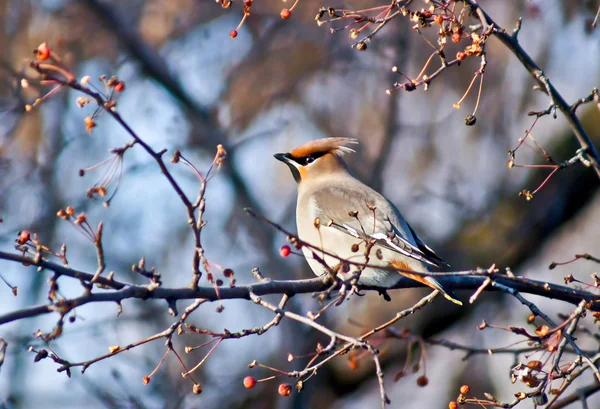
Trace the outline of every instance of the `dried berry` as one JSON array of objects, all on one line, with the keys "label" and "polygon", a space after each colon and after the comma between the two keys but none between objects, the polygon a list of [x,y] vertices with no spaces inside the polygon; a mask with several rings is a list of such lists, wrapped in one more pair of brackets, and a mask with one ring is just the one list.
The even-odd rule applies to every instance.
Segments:
[{"label": "dried berry", "polygon": [[244,387],[248,389],[251,389],[255,387],[256,385],[256,381],[254,378],[250,376],[246,376],[243,381]]},{"label": "dried berry", "polygon": [[292,391],[293,390],[291,385],[289,384],[280,384],[278,388],[278,393],[282,396],[287,397],[291,395]]},{"label": "dried berry", "polygon": [[287,245],[283,245],[280,249],[280,253],[281,257],[287,258],[285,257],[287,257],[291,254],[291,250],[289,246]]},{"label": "dried berry", "polygon": [[424,375],[417,378],[417,384],[418,386],[423,387],[427,386],[428,382],[428,378]]},{"label": "dried berry", "polygon": [[280,14],[280,15],[282,19],[287,20],[291,17],[291,10],[289,9],[283,9]]}]

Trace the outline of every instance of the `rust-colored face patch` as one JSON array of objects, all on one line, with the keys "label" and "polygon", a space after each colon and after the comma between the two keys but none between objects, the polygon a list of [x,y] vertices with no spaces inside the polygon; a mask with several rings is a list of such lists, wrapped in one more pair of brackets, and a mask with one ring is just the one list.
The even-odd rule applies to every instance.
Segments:
[{"label": "rust-colored face patch", "polygon": [[299,167],[298,169],[297,167],[298,174],[299,172],[300,178],[301,180],[306,179],[307,175],[307,169],[304,167]]}]

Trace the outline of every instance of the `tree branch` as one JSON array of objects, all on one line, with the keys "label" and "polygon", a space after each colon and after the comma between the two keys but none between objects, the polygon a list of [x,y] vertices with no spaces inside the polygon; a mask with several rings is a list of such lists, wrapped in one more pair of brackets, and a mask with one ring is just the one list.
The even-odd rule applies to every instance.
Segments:
[{"label": "tree branch", "polygon": [[[64,315],[76,307],[95,302],[120,302],[127,299],[161,299],[171,303],[177,300],[198,298],[213,301],[229,299],[251,299],[251,292],[257,296],[272,294],[285,294],[290,295],[323,291],[331,285],[328,276],[299,280],[265,280],[258,283],[231,287],[168,288],[161,287],[152,289],[144,285],[136,285],[99,276],[96,283],[111,289],[111,291],[89,294],[68,300],[64,299],[54,303],[29,307],[0,315],[0,325],[25,318],[56,312]],[[589,309],[600,312],[600,295],[590,292],[520,277],[512,277],[483,270],[468,271],[435,274],[437,280],[443,285],[454,290],[476,290],[490,277],[496,285],[487,287],[486,291],[501,290],[507,287],[517,292],[538,295],[579,305],[582,299],[595,304]],[[0,259],[9,260],[50,270],[59,275],[75,278],[90,283],[95,278],[93,274],[80,271],[41,259],[3,252],[0,252]],[[421,287],[419,282],[403,277],[393,289]],[[374,287],[358,286],[362,290],[381,290]]]},{"label": "tree branch", "polygon": [[492,31],[492,35],[499,39],[520,61],[525,68],[535,79],[543,90],[547,92],[554,106],[561,111],[567,120],[575,135],[582,149],[588,156],[598,177],[600,178],[600,155],[580,121],[571,107],[565,100],[546,76],[543,71],[519,44],[516,37],[509,34],[494,21],[490,17],[478,4],[476,0],[465,0],[477,14],[485,29],[488,25],[492,25],[496,28]]}]

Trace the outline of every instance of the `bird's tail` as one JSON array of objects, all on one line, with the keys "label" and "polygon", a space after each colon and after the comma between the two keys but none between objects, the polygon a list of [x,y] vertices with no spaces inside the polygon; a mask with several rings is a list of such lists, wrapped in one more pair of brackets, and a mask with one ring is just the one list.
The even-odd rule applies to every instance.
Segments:
[{"label": "bird's tail", "polygon": [[446,289],[434,278],[430,276],[422,276],[424,275],[410,273],[409,270],[411,270],[406,263],[400,262],[392,262],[392,266],[400,269],[398,273],[410,279],[420,282],[425,285],[431,288],[439,291],[445,298],[454,303],[461,306],[463,305],[461,301],[457,299],[455,294],[450,290]]},{"label": "bird's tail", "polygon": [[461,301],[457,299],[455,294],[450,290],[444,288],[438,281],[431,277],[424,277],[426,282],[425,284],[434,289],[438,290],[445,298],[454,303],[461,306],[463,305]]}]

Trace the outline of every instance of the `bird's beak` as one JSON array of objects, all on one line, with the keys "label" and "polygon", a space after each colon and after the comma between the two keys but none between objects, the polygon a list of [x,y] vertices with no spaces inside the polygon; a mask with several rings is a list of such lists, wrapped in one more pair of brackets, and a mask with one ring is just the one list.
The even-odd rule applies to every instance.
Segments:
[{"label": "bird's beak", "polygon": [[300,183],[301,177],[298,169],[299,165],[293,160],[289,153],[278,153],[273,155],[278,160],[286,164],[289,168],[294,178],[297,183]]},{"label": "bird's beak", "polygon": [[289,163],[290,159],[289,158],[289,154],[283,153],[276,153],[278,154],[274,154],[274,158],[285,163]]}]

